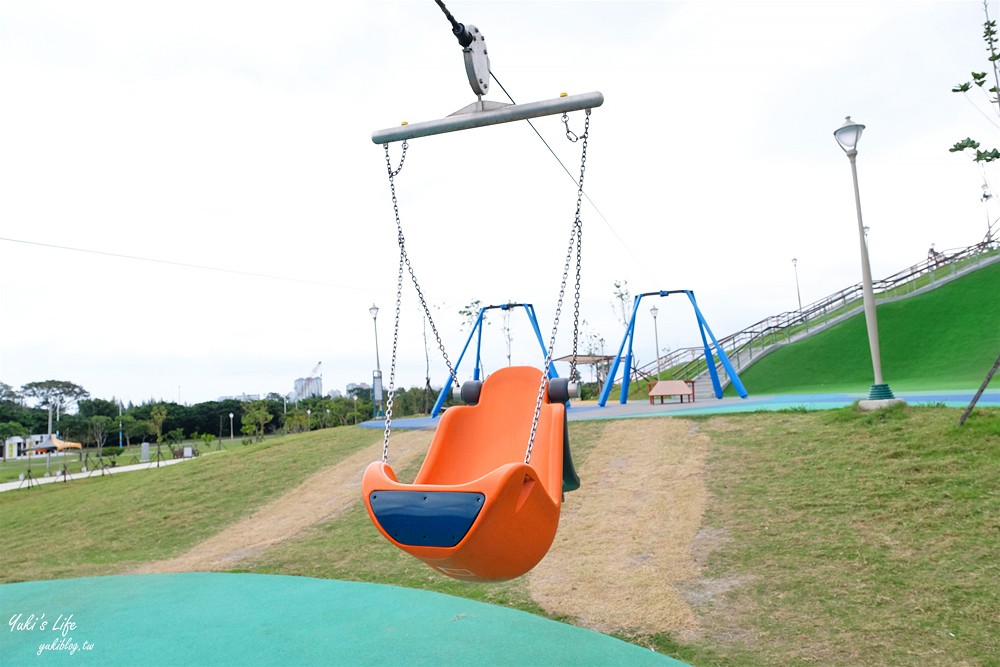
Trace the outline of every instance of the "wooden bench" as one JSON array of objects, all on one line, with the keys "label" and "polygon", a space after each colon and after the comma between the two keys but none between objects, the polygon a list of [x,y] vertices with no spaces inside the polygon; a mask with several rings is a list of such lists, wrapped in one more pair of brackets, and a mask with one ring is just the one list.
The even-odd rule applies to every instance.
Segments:
[{"label": "wooden bench", "polygon": [[654,398],[659,396],[661,405],[665,396],[678,396],[683,404],[685,396],[689,397],[689,402],[694,402],[695,398],[694,381],[690,380],[660,380],[651,383],[649,393],[649,401],[651,405],[654,404]]}]

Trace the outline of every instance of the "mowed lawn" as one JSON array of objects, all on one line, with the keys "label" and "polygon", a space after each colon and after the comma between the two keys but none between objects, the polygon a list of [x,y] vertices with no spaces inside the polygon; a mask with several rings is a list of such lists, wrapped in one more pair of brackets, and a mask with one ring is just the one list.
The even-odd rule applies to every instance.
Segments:
[{"label": "mowed lawn", "polygon": [[[925,294],[876,306],[883,376],[893,390],[977,389],[1000,352],[1000,263],[993,263]],[[873,382],[872,366],[864,314],[859,315],[794,344],[775,350],[739,374],[750,394],[838,392],[866,392]],[[993,386],[1000,382],[998,375]]]},{"label": "mowed lawn", "polygon": [[827,412],[762,414],[706,418],[700,427],[714,442],[709,481],[715,498],[705,525],[724,532],[721,546],[710,557],[710,576],[738,583],[722,603],[704,610],[715,626],[717,642],[711,646],[725,659],[694,662],[699,665],[1000,665],[1000,447],[1000,409],[977,409],[961,429],[955,425],[962,410],[936,407],[899,407],[868,414],[849,407]]},{"label": "mowed lawn", "polygon": [[[852,408],[813,413],[795,411],[695,418],[688,425],[711,438],[706,480],[711,496],[702,531],[712,537],[700,577],[686,593],[701,625],[698,635],[667,628],[656,634],[636,634],[626,627],[603,629],[696,665],[1000,665],[1000,506],[1000,409],[977,409],[963,428],[956,427],[960,409],[911,406],[867,414]],[[380,440],[380,431],[340,428],[276,439],[159,470],[86,480],[0,494],[0,551],[6,555],[2,575],[5,582],[126,572],[138,563],[174,556],[299,484],[308,475]],[[368,520],[359,499],[354,508],[236,566],[238,570],[389,583],[467,596],[546,615],[523,578],[508,583],[469,586],[442,577],[382,541]],[[600,422],[570,423],[578,466],[583,464],[601,426]],[[614,521],[593,528],[614,535]],[[412,478],[416,464],[399,474]],[[559,618],[584,625],[585,619]]]},{"label": "mowed lawn", "polygon": [[0,493],[0,552],[5,560],[0,570],[0,583],[122,573],[139,563],[176,556],[227,526],[252,514],[255,509],[301,483],[306,476],[382,439],[378,431],[356,428],[340,428],[270,439],[263,443],[205,454],[191,461],[155,469],[49,484]]}]

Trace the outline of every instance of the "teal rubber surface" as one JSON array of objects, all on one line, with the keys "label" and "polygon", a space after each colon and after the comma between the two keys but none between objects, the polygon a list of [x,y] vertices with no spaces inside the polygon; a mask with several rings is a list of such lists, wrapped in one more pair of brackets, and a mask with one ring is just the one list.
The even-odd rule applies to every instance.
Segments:
[{"label": "teal rubber surface", "polygon": [[7,584],[0,586],[0,615],[7,627],[0,628],[0,665],[124,665],[133,666],[270,665],[293,666],[322,665],[565,665],[680,666],[684,663],[608,636],[523,612],[438,593],[384,585],[277,575],[188,573],[182,574],[115,576]]}]

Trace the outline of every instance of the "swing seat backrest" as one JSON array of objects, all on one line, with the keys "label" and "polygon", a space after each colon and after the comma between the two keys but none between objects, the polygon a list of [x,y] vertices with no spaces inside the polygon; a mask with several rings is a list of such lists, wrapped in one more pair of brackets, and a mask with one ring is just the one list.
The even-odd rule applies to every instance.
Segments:
[{"label": "swing seat backrest", "polygon": [[[540,369],[524,366],[502,368],[488,377],[483,384],[480,401],[475,405],[455,406],[445,410],[423,464],[413,484],[458,485],[483,477],[504,465],[524,462],[542,375]],[[546,391],[543,399],[530,462],[546,490],[556,503],[561,501],[562,487],[562,454],[565,405],[549,403]]]},{"label": "swing seat backrest", "polygon": [[465,581],[499,581],[523,575],[542,559],[550,547],[557,529],[562,499],[565,404],[548,402],[547,393],[543,399],[529,465],[524,461],[543,372],[532,367],[509,367],[495,372],[484,383],[478,405],[450,407],[442,417],[424,462],[413,484],[400,483],[389,465],[379,460],[367,466],[362,483],[362,494],[371,520],[386,540],[444,574]]}]

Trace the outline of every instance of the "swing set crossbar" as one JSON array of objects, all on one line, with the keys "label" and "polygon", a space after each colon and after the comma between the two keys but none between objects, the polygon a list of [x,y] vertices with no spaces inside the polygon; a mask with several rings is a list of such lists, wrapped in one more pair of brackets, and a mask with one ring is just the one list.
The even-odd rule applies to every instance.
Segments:
[{"label": "swing set crossbar", "polygon": [[[518,307],[524,308],[544,358],[547,353],[534,309],[532,304],[520,303],[506,303],[508,304],[492,305],[481,307],[475,323],[472,328],[455,365],[456,374],[474,337],[477,337],[476,348],[476,358],[473,373],[473,380],[480,380],[482,334],[485,314],[488,310],[499,309],[505,311],[511,311]],[[448,396],[452,393],[454,376],[449,375],[431,411],[431,417],[435,418],[439,415]],[[553,364],[549,368],[549,379],[560,377]]]},{"label": "swing set crossbar", "polygon": [[442,119],[420,122],[376,131],[371,135],[374,144],[384,144],[416,138],[541,117],[600,107],[604,101],[604,95],[597,91],[574,95],[568,95],[554,99],[520,104],[481,103],[475,103],[471,106],[490,106],[482,110],[464,110]]}]

